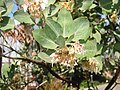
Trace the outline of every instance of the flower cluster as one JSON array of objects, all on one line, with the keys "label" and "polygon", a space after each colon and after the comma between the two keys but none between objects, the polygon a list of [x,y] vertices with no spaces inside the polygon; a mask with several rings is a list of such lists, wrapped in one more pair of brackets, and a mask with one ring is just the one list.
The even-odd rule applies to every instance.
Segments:
[{"label": "flower cluster", "polygon": [[84,62],[83,62],[82,66],[83,70],[86,70],[97,73],[98,71],[98,66],[97,68],[98,63],[97,59],[93,57],[94,58],[90,58]]},{"label": "flower cluster", "polygon": [[21,6],[24,10],[26,12],[27,11],[32,15],[30,16],[35,16],[36,18],[40,18],[38,17],[42,18],[43,16],[41,12],[41,11],[45,9],[46,5],[48,2],[47,0],[34,0],[31,2],[27,0],[25,0],[26,3]]},{"label": "flower cluster", "polygon": [[64,8],[68,10],[68,11],[72,11],[72,2],[59,2],[59,3],[62,7],[60,8]]},{"label": "flower cluster", "polygon": [[85,52],[84,47],[84,45],[79,43],[79,41],[75,42],[73,45],[74,53],[76,53],[81,54]]},{"label": "flower cluster", "polygon": [[118,20],[118,16],[116,12],[113,12],[111,16],[112,21],[115,22]]},{"label": "flower cluster", "polygon": [[75,64],[75,62],[77,59],[75,56],[76,52],[77,53],[79,54],[84,53],[85,49],[84,51],[84,46],[78,42],[76,42],[70,47],[66,47],[62,49],[60,49],[50,55],[51,58],[52,56],[52,63],[57,63],[58,62],[66,66],[70,67],[70,66]]},{"label": "flower cluster", "polygon": [[8,38],[10,38],[8,39],[13,41],[14,39],[15,42],[18,41],[22,43],[26,43],[24,42],[29,43],[32,41],[33,41],[32,31],[32,27],[30,25],[26,24],[27,25],[19,24],[21,25],[17,25],[14,30],[11,30],[7,32],[4,32],[4,35]]}]

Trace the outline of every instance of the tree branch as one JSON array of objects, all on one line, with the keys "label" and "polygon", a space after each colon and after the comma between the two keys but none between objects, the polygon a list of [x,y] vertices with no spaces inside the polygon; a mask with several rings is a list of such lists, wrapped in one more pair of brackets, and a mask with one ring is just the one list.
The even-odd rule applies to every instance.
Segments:
[{"label": "tree branch", "polygon": [[50,67],[45,63],[38,60],[34,60],[29,58],[23,57],[14,57],[6,56],[2,54],[0,54],[0,57],[3,57],[11,59],[16,59],[25,61],[34,63],[40,65],[44,66],[47,70],[48,68],[48,70],[51,74],[57,78],[70,84],[70,83],[75,84],[75,83],[69,80],[62,77],[61,77],[50,68],[52,67]]},{"label": "tree branch", "polygon": [[[2,75],[1,76],[2,72],[1,74],[2,64],[2,57],[0,55],[0,79]],[[2,48],[0,46],[0,54],[2,54]]]},{"label": "tree branch", "polygon": [[105,89],[105,90],[109,90],[111,87],[116,81],[119,75],[120,71],[120,67],[119,65],[118,69],[117,69],[115,74]]}]

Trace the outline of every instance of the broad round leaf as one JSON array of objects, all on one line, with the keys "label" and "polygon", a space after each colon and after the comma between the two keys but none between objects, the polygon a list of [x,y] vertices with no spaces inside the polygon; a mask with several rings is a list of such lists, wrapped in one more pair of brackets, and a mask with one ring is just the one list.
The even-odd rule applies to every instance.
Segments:
[{"label": "broad round leaf", "polygon": [[37,42],[43,46],[44,47],[50,49],[54,49],[59,45],[55,44],[55,42],[51,40],[51,39],[47,37],[45,33],[44,34],[43,30],[38,29],[33,31],[33,36]]},{"label": "broad round leaf", "polygon": [[88,58],[94,57],[96,55],[97,51],[97,44],[95,40],[88,40],[85,45],[85,51],[84,56]]},{"label": "broad round leaf", "polygon": [[58,21],[61,26],[62,26],[63,30],[63,37],[70,37],[74,32],[73,28],[72,30],[73,26],[73,22],[74,23],[71,15],[70,12],[65,9],[64,9],[60,10],[60,11],[58,15]]},{"label": "broad round leaf", "polygon": [[74,36],[73,40],[76,41],[78,41],[80,39],[86,40],[90,35],[92,31],[92,28],[89,27],[89,23],[88,19],[84,17],[81,17],[74,20],[74,30],[73,28],[74,32]]},{"label": "broad round leaf", "polygon": [[88,59],[94,57],[96,55],[97,51],[97,45],[95,44],[97,44],[95,40],[88,40],[84,45],[84,52],[80,54],[77,54],[75,55],[76,57],[81,59],[84,58]]},{"label": "broad round leaf", "polygon": [[49,18],[47,18],[46,22],[48,26],[52,29],[57,36],[63,35],[62,34],[62,26],[61,28],[60,24]]},{"label": "broad round leaf", "polygon": [[14,13],[14,18],[20,22],[20,23],[24,23],[22,22],[27,23],[34,24],[34,23],[30,17],[30,16],[26,11],[25,13],[23,9],[21,9],[17,11]]},{"label": "broad round leaf", "polygon": [[43,32],[47,35],[46,36],[53,41],[55,41],[57,37],[56,33],[46,24],[44,30],[43,28]]}]

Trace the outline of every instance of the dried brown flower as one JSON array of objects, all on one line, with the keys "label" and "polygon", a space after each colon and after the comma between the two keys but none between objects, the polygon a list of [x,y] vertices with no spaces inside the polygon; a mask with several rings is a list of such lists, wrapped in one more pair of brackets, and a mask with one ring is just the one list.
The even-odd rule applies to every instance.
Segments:
[{"label": "dried brown flower", "polygon": [[83,62],[82,66],[83,70],[86,70],[97,73],[98,71],[98,66],[97,68],[98,61],[93,57],[94,58],[89,58],[89,60],[87,60],[84,62]]},{"label": "dried brown flower", "polygon": [[75,64],[77,63],[75,63],[77,59],[75,56],[76,52],[77,53],[79,54],[84,53],[84,46],[83,45],[78,42],[80,41],[73,43],[71,47],[66,47],[58,50],[50,55],[51,58],[52,56],[52,63],[54,63],[58,62],[66,66],[71,66]]},{"label": "dried brown flower", "polygon": [[9,32],[4,32],[5,37],[9,38],[9,40],[13,41],[14,39],[14,42],[18,41],[23,43],[27,42],[25,43],[31,43],[29,42],[33,41],[32,31],[32,27],[31,26],[26,24],[27,25],[21,24],[17,26],[16,27],[14,30],[7,31]]}]

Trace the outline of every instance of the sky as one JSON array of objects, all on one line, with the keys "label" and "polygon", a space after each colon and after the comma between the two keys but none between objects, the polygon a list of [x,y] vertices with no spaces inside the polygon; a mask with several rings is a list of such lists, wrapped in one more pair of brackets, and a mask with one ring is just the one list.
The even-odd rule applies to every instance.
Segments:
[{"label": "sky", "polygon": [[[13,13],[18,9],[18,7],[15,3],[13,9],[11,12],[8,16],[12,18],[13,17]],[[14,43],[14,45],[11,41],[10,43],[8,39],[8,41],[11,46],[12,44],[15,49],[18,48],[15,46],[20,46],[20,44],[18,43]],[[0,37],[0,44],[4,43],[5,44],[4,40]],[[8,49],[4,47],[5,53],[8,53],[10,51]],[[7,62],[9,60],[7,58],[3,58],[3,62]],[[14,52],[10,54],[13,56],[16,56],[16,53]]]},{"label": "sky", "polygon": [[8,16],[11,17],[13,17],[13,13],[18,9],[18,7],[15,3],[12,11]]}]

